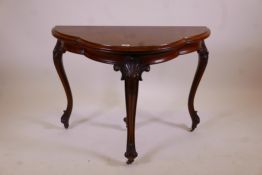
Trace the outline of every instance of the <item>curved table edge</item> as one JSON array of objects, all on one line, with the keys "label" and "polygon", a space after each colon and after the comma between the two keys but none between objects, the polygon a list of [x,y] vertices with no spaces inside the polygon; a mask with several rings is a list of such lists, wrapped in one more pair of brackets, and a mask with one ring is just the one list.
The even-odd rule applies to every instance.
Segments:
[{"label": "curved table edge", "polygon": [[181,38],[181,39],[171,43],[161,46],[143,46],[135,47],[115,46],[107,46],[94,43],[85,40],[79,37],[64,34],[57,31],[55,26],[52,30],[52,35],[59,40],[67,41],[76,42],[84,47],[86,47],[92,49],[105,51],[114,52],[125,52],[123,53],[130,52],[161,52],[170,50],[177,49],[184,46],[184,45],[193,43],[198,42],[202,40],[204,40],[210,36],[211,32],[209,28],[205,27],[207,30],[206,32],[196,35],[185,38]]}]

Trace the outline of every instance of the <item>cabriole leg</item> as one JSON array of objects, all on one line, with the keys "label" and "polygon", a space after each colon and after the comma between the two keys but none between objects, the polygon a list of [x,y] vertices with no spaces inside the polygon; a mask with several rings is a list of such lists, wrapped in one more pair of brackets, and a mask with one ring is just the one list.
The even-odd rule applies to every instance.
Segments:
[{"label": "cabriole leg", "polygon": [[65,128],[68,128],[69,126],[69,120],[72,110],[73,104],[73,100],[71,91],[69,83],[64,69],[62,57],[65,52],[65,50],[62,42],[58,40],[54,49],[53,54],[53,59],[55,66],[56,69],[62,83],[67,97],[67,107],[63,114],[61,118],[61,122],[63,123]]},{"label": "cabriole leg", "polygon": [[197,112],[194,107],[194,100],[197,89],[204,72],[207,64],[208,62],[208,54],[209,54],[205,44],[203,40],[200,44],[201,45],[200,48],[197,52],[198,52],[199,59],[198,60],[198,65],[193,81],[190,92],[188,102],[188,107],[189,111],[192,121],[192,126],[191,131],[195,131],[194,130],[200,122],[200,119],[198,115],[197,116]]},{"label": "cabriole leg", "polygon": [[127,159],[127,164],[131,164],[137,156],[138,155],[136,151],[135,142],[135,124],[136,110],[137,102],[138,90],[139,80],[142,80],[141,75],[143,71],[149,71],[149,65],[144,65],[142,64],[138,61],[131,57],[125,59],[122,63],[114,65],[114,70],[118,71],[120,70],[122,74],[122,80],[125,80],[125,88],[126,108],[127,116],[125,119],[127,126],[127,145],[126,149],[125,156],[128,160]]},{"label": "cabriole leg", "polygon": [[125,88],[127,112],[127,121],[126,119],[127,125],[127,146],[125,156],[128,159],[127,164],[128,164],[132,163],[137,156],[137,154],[135,146],[135,123],[136,109],[138,92],[138,88],[139,80],[135,78],[127,78],[125,81]]}]

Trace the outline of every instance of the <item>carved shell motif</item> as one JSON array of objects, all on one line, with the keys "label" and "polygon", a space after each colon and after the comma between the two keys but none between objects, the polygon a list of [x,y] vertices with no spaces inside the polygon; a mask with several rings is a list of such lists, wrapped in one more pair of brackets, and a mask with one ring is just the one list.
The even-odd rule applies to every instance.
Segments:
[{"label": "carved shell motif", "polygon": [[116,64],[114,65],[114,69],[115,71],[119,71],[120,70],[122,74],[121,80],[124,80],[128,78],[133,78],[137,79],[142,80],[142,79],[141,75],[143,71],[147,71],[147,73],[150,69],[150,67],[151,66],[142,64],[138,61],[133,60],[135,59],[127,59],[129,60],[125,60],[124,62],[120,64]]}]

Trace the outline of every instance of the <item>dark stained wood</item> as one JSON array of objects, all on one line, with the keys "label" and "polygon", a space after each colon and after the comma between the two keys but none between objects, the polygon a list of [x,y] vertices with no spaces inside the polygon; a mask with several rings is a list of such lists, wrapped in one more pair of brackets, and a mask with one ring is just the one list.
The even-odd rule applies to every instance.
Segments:
[{"label": "dark stained wood", "polygon": [[67,107],[62,117],[61,116],[61,121],[64,125],[65,129],[69,127],[69,120],[72,110],[73,104],[73,100],[71,91],[69,83],[64,69],[63,63],[62,56],[65,51],[63,44],[59,39],[53,51],[53,60],[57,71],[65,90],[67,98]]},{"label": "dark stained wood", "polygon": [[185,27],[181,26],[171,27],[167,26],[159,27],[146,26],[142,27],[132,26],[56,26],[52,31],[53,35],[58,38],[70,41],[76,41],[88,47],[107,50],[116,51],[128,51],[126,52],[135,51],[139,51],[166,50],[172,48],[178,47],[186,43],[192,43],[200,39],[204,39],[208,37],[210,33],[209,29],[205,27]]},{"label": "dark stained wood", "polygon": [[135,144],[135,124],[136,108],[138,92],[138,88],[139,80],[142,81],[142,77],[141,76],[143,71],[147,71],[147,73],[150,69],[149,65],[145,65],[140,63],[139,60],[134,60],[133,57],[127,57],[122,63],[114,65],[114,70],[117,71],[121,71],[122,75],[122,80],[125,80],[125,90],[126,106],[127,116],[124,121],[126,122],[127,126],[127,147],[126,151],[125,156],[128,159],[127,164],[129,164],[133,162],[135,157],[138,155],[136,151]]},{"label": "dark stained wood", "polygon": [[194,100],[197,89],[206,67],[208,60],[208,51],[204,41],[210,34],[210,30],[206,27],[199,27],[181,26],[177,27],[169,26],[160,27],[152,26],[146,26],[142,27],[136,26],[57,26],[52,29],[53,36],[57,38],[57,43],[53,52],[53,58],[56,69],[64,87],[67,98],[67,107],[61,119],[66,129],[69,125],[69,119],[72,111],[73,101],[71,90],[63,66],[62,55],[67,51],[83,55],[89,58],[100,62],[114,65],[114,70],[122,72],[122,78],[125,82],[126,111],[127,115],[124,120],[127,125],[127,145],[125,155],[128,164],[132,163],[137,156],[135,141],[135,122],[139,80],[142,81],[142,73],[150,70],[150,65],[168,61],[177,57],[177,56],[193,52],[197,52],[199,56],[199,60],[198,65],[190,91],[188,102],[188,107],[192,122],[191,132],[199,125],[200,119],[194,107]]},{"label": "dark stained wood", "polygon": [[194,107],[194,100],[196,92],[197,89],[204,72],[207,64],[208,62],[208,55],[209,53],[204,42],[202,40],[200,49],[197,51],[199,56],[198,62],[198,66],[195,75],[190,91],[188,102],[188,107],[190,115],[192,120],[192,124],[191,131],[195,131],[194,130],[200,122],[200,119],[198,115],[197,116],[197,112]]},{"label": "dark stained wood", "polygon": [[52,33],[57,39],[62,40],[67,51],[84,55],[94,60],[106,63],[113,64],[121,61],[126,54],[134,55],[146,64],[155,64],[170,60],[180,55],[196,51],[199,47],[199,41],[207,38],[210,34],[210,30],[205,27],[182,27],[184,26],[176,27],[138,27],[134,26],[130,27],[104,26],[58,26],[53,28]]}]

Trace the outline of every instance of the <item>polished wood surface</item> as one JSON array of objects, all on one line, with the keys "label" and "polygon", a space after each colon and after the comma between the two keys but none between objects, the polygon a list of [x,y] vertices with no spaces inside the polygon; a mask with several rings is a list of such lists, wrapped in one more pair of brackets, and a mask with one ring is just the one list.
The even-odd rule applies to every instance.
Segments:
[{"label": "polished wood surface", "polygon": [[205,27],[191,27],[177,26],[175,27],[165,26],[160,27],[148,26],[86,26],[57,26],[53,28],[52,32],[55,37],[66,40],[76,41],[88,47],[116,51],[124,51],[128,52],[133,51],[143,51],[164,50],[178,47],[185,44],[192,43],[199,40],[204,39],[208,37],[210,33],[209,29]]},{"label": "polished wood surface", "polygon": [[61,121],[67,129],[69,126],[69,120],[73,106],[73,98],[68,80],[64,69],[62,56],[67,51],[86,56],[86,57],[100,62],[114,65],[114,71],[120,71],[122,75],[121,80],[125,80],[126,115],[125,120],[127,127],[127,145],[125,155],[128,164],[132,163],[137,156],[135,141],[135,122],[139,83],[142,79],[142,73],[150,71],[150,65],[165,62],[175,58],[180,55],[194,52],[198,52],[198,65],[189,94],[188,103],[188,108],[192,121],[191,132],[199,125],[200,119],[194,106],[194,100],[197,89],[208,62],[208,51],[204,41],[210,34],[210,30],[206,27],[174,27],[132,26],[57,26],[52,29],[53,36],[57,38],[57,42],[53,52],[53,58],[55,67],[63,85],[67,98],[67,107],[62,116]]}]

